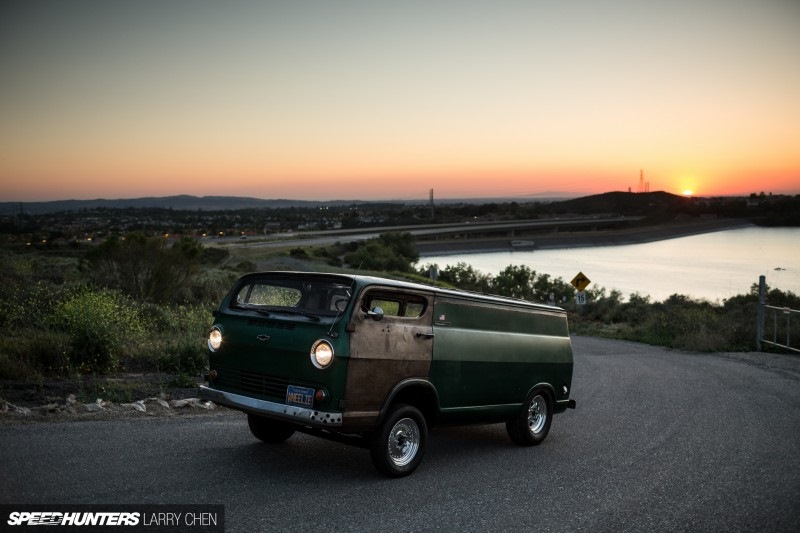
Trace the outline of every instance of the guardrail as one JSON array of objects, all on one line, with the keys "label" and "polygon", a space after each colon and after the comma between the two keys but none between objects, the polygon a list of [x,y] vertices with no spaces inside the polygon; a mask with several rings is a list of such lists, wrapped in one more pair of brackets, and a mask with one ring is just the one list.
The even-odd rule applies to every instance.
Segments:
[{"label": "guardrail", "polygon": [[[762,350],[764,344],[781,348],[800,354],[800,349],[792,346],[792,315],[795,315],[795,324],[800,325],[800,311],[786,307],[779,307],[766,305],[766,283],[765,276],[761,275],[759,279],[757,332],[756,346],[758,352]],[[773,320],[767,321],[767,314]],[[796,326],[796,331],[800,326]]]}]

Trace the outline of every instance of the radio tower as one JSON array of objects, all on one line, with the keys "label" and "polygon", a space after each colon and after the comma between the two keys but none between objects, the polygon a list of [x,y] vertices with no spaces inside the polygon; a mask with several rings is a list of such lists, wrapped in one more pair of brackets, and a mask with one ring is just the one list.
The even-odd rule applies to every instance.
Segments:
[{"label": "radio tower", "polygon": [[434,201],[434,191],[432,187],[430,190],[430,196],[429,200],[431,212],[431,218],[433,219],[435,218]]},{"label": "radio tower", "polygon": [[640,193],[649,193],[650,191],[650,185],[649,181],[644,181],[643,172],[644,171],[640,169],[640,175],[638,191]]}]

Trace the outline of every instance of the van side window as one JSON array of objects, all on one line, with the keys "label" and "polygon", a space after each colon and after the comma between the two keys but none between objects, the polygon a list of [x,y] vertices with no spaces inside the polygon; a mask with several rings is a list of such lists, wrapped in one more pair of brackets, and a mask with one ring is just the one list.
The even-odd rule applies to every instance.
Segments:
[{"label": "van side window", "polygon": [[424,298],[416,295],[397,293],[387,294],[375,292],[369,294],[363,299],[364,304],[362,307],[364,311],[370,310],[376,307],[383,309],[385,316],[408,318],[418,318],[424,314],[427,302]]}]

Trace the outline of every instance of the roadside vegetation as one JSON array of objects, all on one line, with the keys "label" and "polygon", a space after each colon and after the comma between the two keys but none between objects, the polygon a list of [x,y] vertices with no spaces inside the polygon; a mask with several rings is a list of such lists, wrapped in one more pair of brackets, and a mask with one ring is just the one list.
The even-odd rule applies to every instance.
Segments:
[{"label": "roadside vegetation", "polygon": [[[135,233],[106,240],[103,244],[41,251],[32,248],[0,251],[0,326],[5,334],[0,339],[0,380],[35,382],[48,378],[71,379],[121,372],[155,373],[166,377],[171,385],[191,386],[206,367],[206,335],[212,319],[211,313],[236,278],[245,271],[273,269],[354,272],[402,278],[430,284],[433,269],[437,285],[560,305],[569,311],[570,327],[573,333],[608,337],[695,351],[749,351],[754,349],[757,301],[756,290],[715,303],[675,294],[661,303],[639,294],[625,295],[602,288],[588,289],[588,303],[576,306],[573,287],[562,279],[540,274],[523,265],[510,265],[496,276],[487,275],[464,263],[442,269],[429,264],[414,267],[419,260],[411,234],[386,234],[363,242],[321,247],[306,247],[259,253],[240,248],[236,257],[224,249],[203,247],[197,240],[186,237],[170,243],[167,239]],[[800,308],[799,296],[770,289],[767,300],[770,305]]]},{"label": "roadside vegetation", "polygon": [[[627,340],[678,349],[704,352],[751,351],[755,350],[758,286],[753,284],[749,293],[735,296],[718,303],[695,299],[676,293],[663,301],[652,301],[649,296],[634,293],[625,297],[621,292],[601,287],[587,290],[587,304],[576,305],[574,288],[562,279],[540,274],[523,265],[509,265],[496,276],[484,274],[464,262],[438,271],[439,282],[461,289],[521,298],[535,302],[554,303],[568,310],[571,333]],[[766,304],[778,307],[800,308],[800,297],[791,292],[768,288]],[[425,265],[418,270],[419,275],[429,275],[432,265]]]},{"label": "roadside vegetation", "polygon": [[192,239],[182,240],[170,246],[162,239],[133,234],[123,239],[112,239],[77,256],[70,250],[64,255],[0,252],[0,326],[5,334],[0,339],[0,379],[16,381],[37,381],[48,377],[73,378],[88,375],[94,376],[121,371],[161,373],[165,376],[164,386],[194,385],[194,377],[202,372],[206,364],[205,339],[213,308],[238,274],[236,269],[218,267],[223,255],[203,248]]}]

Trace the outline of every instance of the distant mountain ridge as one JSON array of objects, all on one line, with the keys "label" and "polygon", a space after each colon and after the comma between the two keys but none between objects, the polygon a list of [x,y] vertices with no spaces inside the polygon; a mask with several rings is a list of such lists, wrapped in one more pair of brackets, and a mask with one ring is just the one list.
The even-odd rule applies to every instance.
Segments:
[{"label": "distant mountain ridge", "polygon": [[[131,208],[161,208],[165,209],[215,211],[260,208],[280,208],[367,204],[412,204],[427,203],[427,200],[384,200],[380,201],[346,200],[314,201],[283,199],[263,199],[251,197],[175,195],[163,197],[148,197],[124,199],[63,200],[40,202],[0,202],[0,214],[7,215],[17,213],[39,214],[102,208],[120,209]],[[570,195],[556,196],[551,197],[543,197],[539,195],[535,197],[454,199],[435,199],[436,204],[453,203],[487,203],[512,202],[547,201],[560,200]]]},{"label": "distant mountain ridge", "polygon": [[208,196],[200,197],[188,195],[176,195],[164,197],[148,197],[124,199],[65,200],[41,202],[0,202],[0,213],[7,214],[15,212],[22,212],[34,214],[102,208],[122,209],[129,208],[159,208],[181,210],[205,210],[209,211],[246,209],[251,208],[276,208],[305,207],[325,204],[330,205],[337,203],[353,203],[352,201],[330,202],[309,201],[282,199],[263,199],[248,197]]},{"label": "distant mountain ridge", "polygon": [[[0,202],[0,214],[9,215],[15,213],[39,214],[97,209],[155,208],[196,211],[218,211],[263,208],[273,209],[282,208],[372,204],[425,204],[428,200],[394,200],[374,201],[352,200],[313,201],[284,199],[263,199],[251,197],[175,195],[175,196],[120,199],[68,200],[43,202]],[[550,211],[590,213],[619,213],[632,214],[674,209],[691,203],[692,199],[661,191],[645,193],[611,192],[575,198],[552,196],[456,199],[435,199],[435,203],[440,205],[458,203],[479,204],[539,201],[550,204]]]}]

